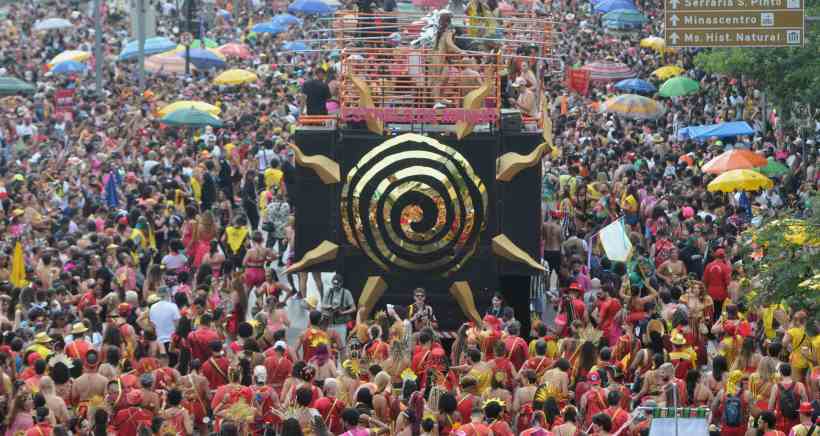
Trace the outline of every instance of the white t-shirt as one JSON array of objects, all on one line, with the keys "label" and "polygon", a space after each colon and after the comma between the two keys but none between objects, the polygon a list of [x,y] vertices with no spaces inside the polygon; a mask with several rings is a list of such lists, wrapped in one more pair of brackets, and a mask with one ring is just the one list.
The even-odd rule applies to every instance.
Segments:
[{"label": "white t-shirt", "polygon": [[188,259],[185,255],[180,253],[175,256],[169,254],[164,256],[162,260],[162,264],[165,265],[167,270],[171,271],[175,271],[182,267],[186,264]]},{"label": "white t-shirt", "polygon": [[177,305],[169,301],[160,301],[151,306],[149,313],[149,317],[156,329],[157,339],[159,343],[165,343],[170,342],[171,336],[174,332],[175,328],[175,322],[180,319],[180,313]]}]

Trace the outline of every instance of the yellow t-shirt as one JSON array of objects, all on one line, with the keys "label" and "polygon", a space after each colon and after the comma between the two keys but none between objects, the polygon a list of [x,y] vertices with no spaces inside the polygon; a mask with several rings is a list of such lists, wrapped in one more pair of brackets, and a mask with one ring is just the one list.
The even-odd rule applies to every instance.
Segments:
[{"label": "yellow t-shirt", "polygon": [[793,369],[804,369],[810,366],[809,362],[800,351],[801,348],[805,346],[810,346],[812,341],[808,338],[804,328],[796,327],[792,327],[786,331],[791,339],[792,351],[790,357],[790,363]]},{"label": "yellow t-shirt", "polygon": [[271,190],[274,186],[278,188],[280,184],[281,180],[283,176],[283,172],[281,169],[267,168],[264,172],[264,177],[265,181],[266,189]]}]

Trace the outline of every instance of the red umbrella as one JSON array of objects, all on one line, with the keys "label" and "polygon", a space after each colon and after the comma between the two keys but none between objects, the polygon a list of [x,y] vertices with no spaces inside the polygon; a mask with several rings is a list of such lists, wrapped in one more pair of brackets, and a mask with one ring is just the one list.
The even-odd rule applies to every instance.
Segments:
[{"label": "red umbrella", "polygon": [[218,51],[227,57],[233,57],[245,60],[245,59],[249,59],[252,57],[251,52],[249,47],[243,44],[235,43],[229,43],[224,45],[217,48]]},{"label": "red umbrella", "polygon": [[582,68],[590,72],[590,80],[595,81],[617,81],[635,77],[636,75],[628,66],[622,63],[607,61],[598,61],[583,66]]}]

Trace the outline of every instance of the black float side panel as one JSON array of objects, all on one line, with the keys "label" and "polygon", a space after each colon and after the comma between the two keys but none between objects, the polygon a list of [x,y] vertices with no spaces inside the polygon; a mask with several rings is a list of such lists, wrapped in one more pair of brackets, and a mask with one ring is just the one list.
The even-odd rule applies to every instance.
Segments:
[{"label": "black float side panel", "polygon": [[[305,252],[315,247],[324,240],[339,244],[338,236],[335,224],[338,220],[338,192],[341,188],[341,184],[324,184],[319,177],[313,170],[297,165],[296,170],[296,193],[294,201],[296,229],[295,254],[297,260],[302,258]],[[336,161],[336,143],[337,133],[333,131],[306,129],[301,129],[296,131],[295,142],[306,155],[322,154]],[[321,265],[311,270],[335,271],[335,265]]]},{"label": "black float side panel", "polygon": [[[538,262],[540,258],[541,200],[541,167],[540,163],[518,173],[510,182],[498,182],[498,208],[500,233],[504,234],[513,242]],[[533,133],[504,133],[502,137],[502,146],[500,155],[510,152],[525,154],[529,153],[542,142],[541,136]],[[499,259],[499,274],[506,275],[531,275],[535,273],[533,269],[521,263],[515,263]]]}]

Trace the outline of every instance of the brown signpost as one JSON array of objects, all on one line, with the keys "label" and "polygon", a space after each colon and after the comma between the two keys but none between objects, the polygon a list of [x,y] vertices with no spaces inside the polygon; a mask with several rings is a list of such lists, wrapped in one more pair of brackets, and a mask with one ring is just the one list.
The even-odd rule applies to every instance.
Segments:
[{"label": "brown signpost", "polygon": [[665,0],[665,37],[667,45],[671,47],[769,47],[802,46],[805,40],[804,11],[804,0]]}]

